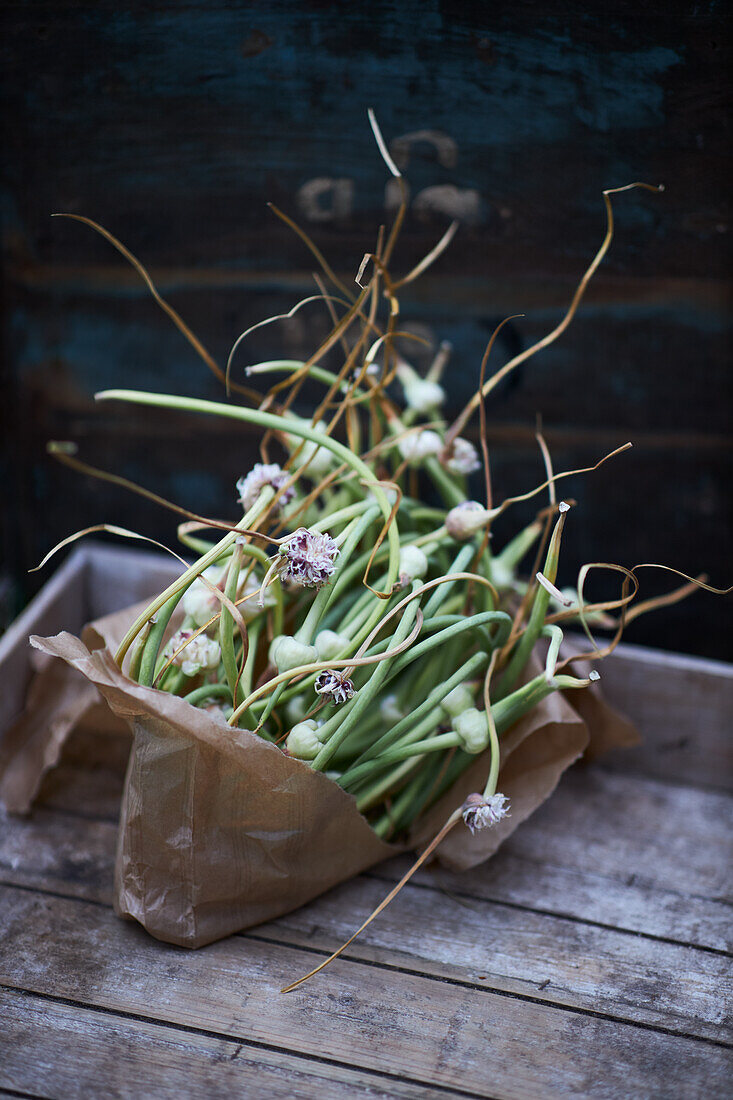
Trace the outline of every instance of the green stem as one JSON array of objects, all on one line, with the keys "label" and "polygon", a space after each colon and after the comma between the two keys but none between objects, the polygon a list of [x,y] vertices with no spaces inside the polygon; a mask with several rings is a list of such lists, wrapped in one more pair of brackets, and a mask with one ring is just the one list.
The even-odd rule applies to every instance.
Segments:
[{"label": "green stem", "polygon": [[365,812],[379,802],[383,796],[397,787],[408,777],[419,762],[415,760],[408,760],[389,773],[386,777],[382,777],[357,796],[357,807],[360,812]]},{"label": "green stem", "polygon": [[152,662],[154,668],[157,652],[163,632],[173,610],[184,593],[193,582],[206,568],[215,563],[234,542],[240,531],[248,528],[269,506],[275,494],[274,490],[268,486],[262,490],[257,501],[238,523],[233,531],[229,532],[208,552],[182,574],[154,599],[130,627],[115,655],[115,661],[121,667],[125,655],[133,640],[154,614],[175,599],[167,613],[168,617],[158,635],[158,642]]},{"label": "green stem", "polygon": [[[479,671],[487,665],[489,658],[485,653],[478,653],[471,657],[443,683],[439,683],[422,703],[398,722],[363,753],[361,757],[356,761],[356,765],[376,757],[384,749],[392,745],[438,706],[449,693],[460,684],[478,674]],[[346,772],[341,779],[346,780],[350,775]]]},{"label": "green stem", "polygon": [[[373,703],[395,660],[391,658],[383,661],[378,664],[367,683],[351,702],[321,728],[321,736],[327,739],[312,764],[314,770],[325,770],[336,750],[342,743],[366,709]],[[393,646],[401,644],[408,636],[413,626],[417,613],[419,600],[415,599],[406,606],[392,638]],[[413,590],[420,586],[420,582],[414,581]]]},{"label": "green stem", "polygon": [[425,460],[425,468],[434,483],[450,508],[462,503],[465,499],[465,494],[459,486],[455,484],[451,477],[444,469],[436,457],[431,456]]},{"label": "green stem", "polygon": [[263,621],[259,619],[253,623],[249,633],[249,648],[247,657],[240,681],[241,690],[244,697],[248,696],[252,692],[253,673],[259,637],[263,626]]},{"label": "green stem", "polygon": [[[427,619],[436,613],[438,609],[448,597],[457,582],[451,581],[439,586],[431,594],[423,611]],[[473,545],[469,544],[460,549],[448,571],[448,574],[464,572],[476,553],[476,549]]]},{"label": "green stem", "polygon": [[390,523],[387,534],[390,551],[389,572],[390,586],[397,580],[399,564],[400,542],[396,518],[390,522],[391,506],[384,490],[376,481],[374,474],[366,463],[341,443],[303,423],[288,424],[283,417],[258,410],[199,399],[129,390],[108,390],[94,395],[97,400],[119,400],[144,405],[211,414],[255,424],[267,430],[284,431],[296,435],[330,451],[342,462],[346,464],[367,482],[379,506],[385,521]]},{"label": "green stem", "polygon": [[[524,631],[516,645],[512,656],[499,682],[498,689],[498,696],[503,697],[510,691],[524,667],[542,631],[549,604],[550,594],[542,585],[538,583],[529,619]],[[554,583],[557,573],[561,538],[567,512],[562,510],[553,532],[548,549],[543,572],[548,581]]]},{"label": "green stem", "polygon": [[185,700],[195,706],[208,699],[223,698],[231,703],[231,692],[227,684],[208,684],[194,690],[184,697]]}]

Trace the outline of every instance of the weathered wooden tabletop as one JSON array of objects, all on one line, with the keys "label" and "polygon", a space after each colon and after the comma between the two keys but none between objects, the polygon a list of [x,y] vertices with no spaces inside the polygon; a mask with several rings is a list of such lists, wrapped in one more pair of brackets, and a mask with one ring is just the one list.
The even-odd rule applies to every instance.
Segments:
[{"label": "weathered wooden tabletop", "polygon": [[730,1067],[725,1008],[730,907],[724,899],[730,850],[724,716],[731,703],[731,669],[641,652],[633,663],[625,656],[611,658],[606,676],[608,693],[634,706],[648,736],[644,747],[595,766],[573,768],[555,794],[486,866],[463,876],[428,870],[418,876],[342,958],[302,988],[284,997],[279,988],[308,970],[353,932],[407,865],[400,859],[375,869],[289,916],[192,953],[160,943],[111,912],[111,885],[117,814],[126,749],[120,738],[74,735],[61,766],[48,776],[32,816],[1,821],[0,1086],[3,1095],[43,1097],[293,1096],[670,1097],[723,1096]]}]

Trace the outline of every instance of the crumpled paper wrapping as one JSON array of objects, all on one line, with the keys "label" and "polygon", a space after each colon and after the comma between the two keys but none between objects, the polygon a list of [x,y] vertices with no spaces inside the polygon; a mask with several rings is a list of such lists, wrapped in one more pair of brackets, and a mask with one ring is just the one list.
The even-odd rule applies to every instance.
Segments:
[{"label": "crumpled paper wrapping", "polygon": [[[641,739],[633,724],[609,705],[597,685],[550,695],[512,726],[500,740],[501,762],[497,789],[510,800],[510,815],[493,827],[472,834],[465,828],[454,828],[442,842],[436,852],[437,861],[450,870],[465,871],[489,859],[513,831],[551,795],[565,770],[582,756],[588,761],[613,748],[634,746]],[[417,822],[408,839],[411,847],[424,848],[436,834],[452,811],[472,792],[482,792],[487,781],[490,765],[488,754],[481,754],[443,797]],[[524,682],[541,671],[540,662],[533,653],[522,678]],[[578,660],[573,667],[573,675],[585,677],[592,665]],[[566,640],[561,649],[563,659],[580,651]]]},{"label": "crumpled paper wrapping", "polygon": [[99,701],[98,693],[93,684],[84,679],[69,666],[42,653],[37,653],[33,662],[35,673],[28,691],[24,712],[5,734],[0,743],[0,803],[11,813],[24,814],[29,811],[45,774],[59,762],[63,747],[70,733]]},{"label": "crumpled paper wrapping", "polygon": [[[136,684],[114,663],[112,654],[138,607],[109,616],[85,628],[83,641],[68,633],[30,640],[43,654],[60,658],[102,696],[113,714],[130,726],[133,742],[122,803],[115,874],[115,909],[120,916],[137,919],[154,937],[182,946],[197,947],[291,911],[323,892],[404,848],[382,842],[356,808],[356,802],[334,782],[246,730],[233,730],[217,715],[193,707],[180,698]],[[511,799],[511,815],[496,827],[472,835],[460,825],[447,836],[435,855],[450,869],[464,870],[484,861],[551,794],[563,771],[585,751],[632,743],[638,739],[632,726],[607,706],[595,687],[571,693],[585,698],[584,716],[563,695],[552,695],[512,727],[503,738],[499,789]],[[413,829],[407,847],[424,848],[467,794],[484,789],[489,767],[487,754],[482,754]],[[47,767],[50,754],[25,753],[18,749],[0,784],[19,804],[18,785],[28,798],[35,769]],[[68,707],[50,742],[57,757],[71,713]],[[39,730],[54,710],[46,699],[36,726]],[[33,726],[32,713],[20,719]],[[22,783],[8,782],[12,772]]]},{"label": "crumpled paper wrapping", "polygon": [[115,875],[115,908],[119,915],[136,918],[153,936],[182,946],[197,947],[294,909],[338,883],[392,854],[394,849],[380,840],[356,809],[352,798],[333,782],[247,730],[233,730],[222,719],[169,694],[137,685],[120,671],[100,635],[88,628],[84,635],[91,648],[67,632],[48,639],[32,638],[33,645],[68,662],[97,687],[114,713],[128,722],[134,737],[122,802]]}]

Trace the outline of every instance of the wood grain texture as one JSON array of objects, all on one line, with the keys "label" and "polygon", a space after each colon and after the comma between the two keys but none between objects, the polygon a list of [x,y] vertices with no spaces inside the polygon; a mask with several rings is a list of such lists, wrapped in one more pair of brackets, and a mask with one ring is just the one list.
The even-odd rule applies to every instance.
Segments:
[{"label": "wood grain texture", "polygon": [[[666,182],[665,195],[619,195],[617,239],[572,330],[496,394],[490,410],[498,494],[537,483],[541,469],[531,433],[539,410],[558,464],[588,463],[629,437],[640,447],[623,464],[575,487],[583,516],[564,557],[570,580],[583,560],[665,561],[725,584],[731,556],[729,375],[730,223],[725,194],[730,165],[725,116],[729,92],[727,27],[713,1],[659,11],[623,1],[612,9],[567,2],[549,12],[530,5],[412,0],[359,4],[145,0],[128,12],[112,2],[3,4],[7,128],[2,181],[7,362],[4,508],[17,517],[3,557],[20,593],[34,591],[25,570],[70,529],[107,519],[172,541],[174,524],[160,511],[52,468],[43,453],[47,438],[75,437],[87,457],[203,510],[233,507],[232,485],[255,453],[252,434],[221,434],[218,447],[190,447],[190,426],[120,411],[96,418],[90,395],[106,385],[129,385],[213,395],[213,383],[128,269],[87,228],[48,218],[56,210],[87,214],[110,226],[150,266],[161,287],[220,359],[245,326],[290,306],[311,284],[311,259],[300,242],[265,211],[270,199],[302,220],[342,275],[350,279],[387,213],[384,170],[364,117],[372,101],[411,185],[416,210],[408,218],[397,264],[405,271],[434,245],[454,211],[466,215],[454,246],[404,300],[403,320],[455,345],[448,406],[454,411],[473,389],[488,333],[506,314],[526,314],[501,333],[497,363],[554,326],[603,233],[601,190],[637,178]],[[733,656],[726,608],[709,596],[633,625],[633,640],[722,657]],[[313,346],[326,321],[317,311],[253,338],[248,355],[297,354]]]},{"label": "wood grain texture", "polygon": [[[486,866],[464,875],[430,869],[417,875],[415,885],[445,897],[463,899],[469,908],[484,901],[513,906],[665,940],[719,950],[730,949],[730,901],[725,869],[730,861],[730,807],[728,798],[644,780],[625,780],[597,769],[567,775],[550,802],[529,819]],[[43,804],[21,828],[13,818],[0,824],[0,867],[6,881],[109,902],[120,787],[104,792],[100,767],[75,765],[60,769],[56,783],[49,776],[41,793]],[[366,875],[387,884],[396,880],[410,864],[399,858]],[[635,808],[631,822],[620,822],[614,807]],[[687,827],[681,833],[677,824],[683,819]],[[675,840],[667,859],[669,836]],[[637,843],[640,827],[646,843]]]},{"label": "wood grain texture", "polygon": [[707,785],[730,790],[733,786],[733,746],[730,735],[733,712],[733,665],[662,653],[637,646],[622,646],[603,667],[603,689],[621,711],[631,713],[643,737],[642,743],[630,751],[608,754],[603,765],[625,772],[636,770],[644,774],[686,783]]},{"label": "wood grain texture", "polygon": [[[573,769],[552,798],[516,832],[491,862],[463,876],[425,868],[337,964],[293,996],[279,996],[281,985],[311,968],[349,935],[409,865],[406,857],[391,861],[286,917],[193,954],[163,945],[114,917],[110,905],[117,816],[129,738],[91,719],[67,742],[61,766],[45,778],[39,804],[27,820],[0,819],[0,1009],[3,1019],[0,1090],[61,1100],[68,1095],[180,1096],[183,1080],[207,1095],[319,1095],[549,1097],[669,1096],[671,1087],[690,1097],[720,1094],[730,1070],[730,901],[726,869],[730,862],[730,797],[716,777],[724,760],[729,669],[722,665],[624,648],[607,663],[606,685],[633,713],[647,680],[658,685],[640,711],[648,745],[611,763]],[[78,615],[91,616],[164,583],[172,567],[157,555],[90,546],[72,568]],[[705,702],[705,721],[681,705],[676,686],[664,689],[665,676]],[[29,613],[58,628],[54,616],[65,613],[43,594]],[[670,722],[688,742],[668,748]]]},{"label": "wood grain texture", "polygon": [[[466,875],[421,874],[347,955],[502,991],[718,1039],[725,1035],[726,935],[730,926],[730,904],[724,897],[730,850],[729,799],[639,780],[626,791],[626,800],[635,804],[637,818],[626,822],[627,834],[604,811],[601,794],[618,803],[622,780],[592,772],[575,784],[571,773],[554,799],[518,831],[493,862]],[[116,827],[110,822],[85,820],[70,812],[39,810],[21,829],[13,822],[0,827],[0,878],[6,883],[109,905]],[[326,953],[343,941],[380,900],[403,861],[396,861],[257,931],[252,936]],[[659,856],[681,816],[691,825],[665,861]],[[627,871],[633,850],[642,854],[630,883]],[[703,844],[708,850],[704,864],[698,855]]]},{"label": "wood grain texture", "polygon": [[[361,1069],[373,1065],[376,1051],[382,1071],[435,1085],[458,1087],[476,1096],[570,1095],[620,1096],[630,1087],[659,1097],[669,1085],[669,1066],[673,1060],[677,1079],[693,1094],[723,1086],[728,1054],[721,1046],[593,1015],[554,1008],[537,1013],[534,1003],[449,981],[435,980],[397,968],[390,969],[388,985],[381,968],[346,960],[324,976],[318,990],[311,986],[283,998],[277,991],[294,973],[312,966],[312,952],[238,936],[193,954],[160,947],[140,930],[117,921],[106,908],[8,888],[0,900],[6,932],[0,956],[2,985],[50,994],[94,1006],[269,1043],[274,1033],[284,1036],[288,1051],[335,1060]],[[491,1081],[486,1078],[486,1050],[493,1051]],[[41,960],[37,950],[39,940],[47,947]]]},{"label": "wood grain texture", "polygon": [[467,1095],[447,1088],[436,1089],[402,1080],[396,1075],[357,1071],[317,1056],[307,1060],[229,1034],[217,1035],[104,1012],[4,989],[0,993],[3,1034],[0,1040],[0,1082],[17,1093],[28,1088],[29,1095],[77,1100],[139,1100],[143,1097],[183,1097],[196,1095],[218,1100],[231,1100],[231,1096],[266,1096],[281,1100],[308,1100],[315,1096],[336,1100],[347,1095],[372,1100],[415,1100]]}]

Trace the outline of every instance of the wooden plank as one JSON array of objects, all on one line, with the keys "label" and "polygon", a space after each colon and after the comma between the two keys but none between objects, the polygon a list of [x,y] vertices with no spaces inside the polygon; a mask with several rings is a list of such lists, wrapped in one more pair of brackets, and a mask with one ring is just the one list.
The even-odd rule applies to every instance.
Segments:
[{"label": "wooden plank", "polygon": [[1,900],[6,934],[0,950],[1,984],[118,1011],[270,1044],[274,1036],[282,1036],[290,1052],[346,1061],[359,1070],[374,1068],[428,1084],[459,1088],[472,1095],[513,1097],[578,1095],[609,1098],[643,1091],[645,1096],[668,1096],[671,1080],[687,1097],[722,1088],[731,1064],[726,1050],[717,1044],[604,1018],[600,1015],[539,1006],[534,1002],[398,970],[342,960],[312,985],[285,997],[277,992],[285,982],[317,961],[318,953],[236,937],[195,953],[162,947],[100,906],[5,888]]},{"label": "wooden plank", "polygon": [[[731,992],[730,959],[684,947],[518,909],[489,904],[473,898],[429,895],[408,885],[397,899],[347,951],[347,957],[407,968],[420,973],[536,999],[543,1004],[579,1009],[723,1042],[733,1040],[733,1028],[726,1021],[726,1001]],[[360,878],[337,889],[336,893],[256,930],[252,937],[329,952],[343,944],[385,897],[385,885]]]},{"label": "wooden plank", "polygon": [[[596,766],[569,771],[550,800],[519,828],[491,861],[465,875],[454,875],[440,868],[420,872],[417,880],[425,887],[511,904],[719,950],[730,946],[730,920],[725,869],[729,861],[731,804],[727,796],[711,791],[691,790],[638,777],[621,777]],[[42,806],[113,822],[117,821],[122,776],[103,767],[87,768],[79,763],[60,767],[46,779],[41,796]],[[390,862],[374,872],[387,881],[400,876],[408,866],[407,858]],[[39,808],[30,826],[39,829],[39,841],[48,820]],[[80,831],[74,843],[83,846],[84,824],[67,826]]]},{"label": "wooden plank", "polygon": [[169,1098],[204,1096],[209,1100],[231,1100],[231,1096],[259,1098],[266,1095],[274,1100],[308,1100],[315,1096],[338,1100],[347,1095],[354,1098],[414,1100],[467,1095],[447,1088],[435,1088],[402,1080],[397,1075],[361,1072],[333,1060],[300,1058],[229,1035],[212,1035],[189,1029],[180,1029],[5,989],[0,989],[0,1015],[4,1021],[0,1041],[0,1095],[8,1095],[2,1088],[60,1100],[140,1100],[144,1097]]},{"label": "wooden plank", "polygon": [[733,716],[733,665],[667,653],[638,646],[622,645],[602,666],[603,689],[611,702],[635,721],[643,736],[643,743],[634,749],[608,754],[603,765],[624,772],[633,771],[688,784],[699,784],[733,790],[733,744],[730,733]]},{"label": "wooden plank", "polygon": [[[13,169],[8,175],[18,207],[14,221],[38,231],[41,213],[94,194],[99,216],[115,215],[129,233],[147,211],[146,237],[164,259],[189,266],[200,261],[200,235],[205,227],[219,256],[238,255],[238,266],[254,267],[246,246],[262,227],[261,191],[296,205],[299,186],[325,174],[352,180],[353,200],[333,213],[310,210],[312,224],[322,237],[354,232],[364,215],[383,216],[385,171],[363,122],[363,82],[390,88],[379,111],[387,139],[431,126],[437,137],[413,146],[407,169],[414,188],[449,182],[482,190],[476,247],[502,249],[503,268],[511,272],[523,240],[536,254],[558,240],[556,223],[520,214],[521,207],[545,204],[562,218],[573,200],[579,208],[559,244],[569,259],[587,238],[597,212],[567,181],[609,182],[608,173],[626,176],[641,137],[646,139],[645,163],[675,183],[660,214],[628,215],[634,228],[655,228],[654,249],[672,257],[668,268],[632,248],[615,262],[619,271],[633,258],[635,268],[712,275],[726,268],[720,257],[707,255],[723,214],[718,187],[728,155],[721,120],[726,86],[720,20],[714,8],[673,10],[663,22],[655,13],[626,5],[612,29],[593,6],[581,29],[570,19],[539,12],[530,23],[522,9],[498,8],[488,20],[480,7],[464,8],[448,23],[434,2],[424,9],[409,1],[397,12],[351,7],[335,30],[326,11],[252,2],[245,13],[219,1],[202,8],[149,2],[145,21],[117,19],[108,1],[82,20],[78,0],[56,4],[10,5],[17,44],[7,60],[20,124],[9,138]],[[87,59],[97,95],[93,107],[72,74],[81,59]],[[423,242],[436,221],[426,210],[410,224],[410,235]],[[45,71],[54,77],[32,97],[26,88],[28,71]],[[26,259],[49,251],[50,228],[27,255]],[[677,245],[667,222],[675,216],[686,230]],[[165,105],[166,111],[149,115],[149,95]],[[112,79],[95,58],[106,56],[115,65]],[[189,209],[207,212],[198,224],[185,218]],[[51,171],[45,176],[37,149],[43,148]],[[685,202],[692,193],[697,199],[694,217]],[[533,80],[516,82],[516,71],[531,73]],[[131,134],[140,160],[130,163]],[[689,154],[682,160],[674,154],[681,145]],[[344,120],[348,120],[350,140],[344,143]],[[431,78],[438,62],[442,79]],[[704,142],[694,141],[704,125]]]},{"label": "wooden plank", "polygon": [[625,881],[632,875],[637,882],[685,893],[695,893],[711,898],[726,898],[730,884],[726,869],[729,860],[731,800],[725,795],[704,791],[708,797],[698,798],[696,791],[632,777],[604,773],[602,769],[572,769],[562,781],[566,797],[561,802],[552,797],[514,834],[514,851],[536,861],[554,861],[558,845],[557,837],[560,833],[567,851],[578,853],[573,858],[589,869],[594,867]]},{"label": "wooden plank", "polygon": [[4,815],[0,816],[0,880],[6,883],[60,893],[98,902],[110,906],[112,902],[113,869],[117,831],[116,822],[100,821],[65,813],[36,810],[29,818],[21,820]]},{"label": "wooden plank", "polygon": [[[481,889],[482,870],[465,877],[457,895],[411,884],[349,952],[349,957],[379,961],[498,990],[537,998],[541,1002],[579,1008],[713,1038],[722,1038],[726,1032],[721,991],[730,966],[720,954],[683,947],[684,925],[676,929],[678,943],[661,942],[658,938],[601,927],[581,916],[570,921],[533,911],[531,900],[527,906],[495,904]],[[0,829],[0,875],[4,882],[110,904],[115,830],[108,823],[79,821],[69,816],[40,813],[25,829]],[[253,936],[327,952],[346,940],[386,894],[385,875],[359,878],[312,904],[254,931]],[[648,890],[646,903],[653,911],[657,898]]]}]

